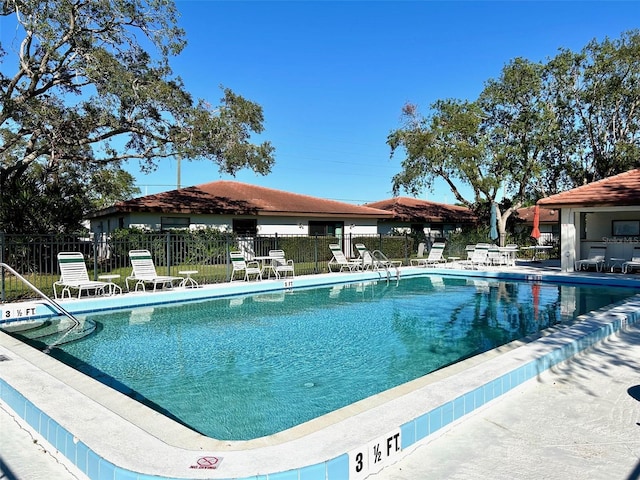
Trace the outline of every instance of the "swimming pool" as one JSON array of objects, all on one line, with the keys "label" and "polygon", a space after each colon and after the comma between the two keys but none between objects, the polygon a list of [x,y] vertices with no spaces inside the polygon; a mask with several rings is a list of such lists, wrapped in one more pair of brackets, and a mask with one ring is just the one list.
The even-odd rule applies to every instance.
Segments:
[{"label": "swimming pool", "polygon": [[[579,321],[557,328],[548,328],[540,338],[524,342],[517,341],[459,362],[269,437],[244,441],[223,441],[204,436],[0,331],[0,398],[23,424],[27,424],[49,452],[91,479],[108,478],[115,480],[210,479],[231,480],[359,480],[367,478],[445,432],[459,421],[537,375],[640,319],[640,296],[636,295],[615,305],[581,316]],[[339,287],[343,283],[382,280],[376,271],[296,277],[294,281],[235,282],[231,284],[207,285],[199,289],[179,289],[169,292],[126,295],[108,298],[64,301],[64,307],[76,315],[134,307],[146,307],[133,321],[144,322],[151,311],[181,301],[234,296],[237,307],[243,294],[258,293],[272,295],[284,289],[332,285],[332,296],[340,296],[349,287],[364,295],[363,286]],[[508,271],[463,271],[430,268],[429,273],[473,277],[468,280],[480,291],[487,289],[487,282],[498,279],[564,283],[560,309],[565,313],[587,306],[590,298],[571,294],[574,286],[587,285],[621,287],[640,290],[640,282],[635,276],[581,273],[577,275],[533,268],[519,267]],[[425,275],[425,268],[403,268],[400,283],[411,277]],[[531,301],[536,297],[534,284],[529,283]]]},{"label": "swimming pool", "polygon": [[528,336],[559,323],[571,321],[581,314],[621,301],[637,292],[633,289],[537,283],[432,275],[405,279],[398,283],[369,281],[318,288],[274,292],[94,314],[87,317],[98,324],[97,333],[81,341],[62,345],[50,351],[54,357],[209,437],[226,440],[247,440],[274,434],[392,388],[464,359]]}]

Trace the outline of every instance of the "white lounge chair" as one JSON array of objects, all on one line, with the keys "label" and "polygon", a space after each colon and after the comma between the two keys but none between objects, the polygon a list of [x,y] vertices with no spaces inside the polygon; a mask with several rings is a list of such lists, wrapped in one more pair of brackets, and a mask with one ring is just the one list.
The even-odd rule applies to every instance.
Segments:
[{"label": "white lounge chair", "polygon": [[472,258],[476,245],[474,243],[473,245],[469,244],[465,246],[466,259],[469,260]]},{"label": "white lounge chair", "polygon": [[359,258],[362,263],[362,268],[366,270],[370,268],[374,270],[393,268],[397,268],[402,265],[402,261],[393,261],[389,260],[378,250],[371,253],[364,244],[356,244],[355,247],[359,254]]},{"label": "white lounge chair", "polygon": [[292,259],[287,260],[285,256],[285,252],[282,250],[269,250],[269,256],[271,261],[270,270],[274,271],[276,275],[276,278],[280,278],[282,276],[286,277],[289,272],[293,278],[295,275],[294,263]]},{"label": "white lounge chair", "polygon": [[435,242],[432,246],[427,257],[425,258],[421,258],[411,259],[410,262],[412,266],[419,266],[423,267],[432,266],[443,263],[446,263],[446,259],[444,259],[443,255],[445,244],[441,242]]},{"label": "white lounge chair", "polygon": [[486,266],[488,263],[489,244],[477,244],[474,248],[469,259],[459,261],[458,264],[465,268],[476,269],[481,266]]},{"label": "white lounge chair", "polygon": [[135,286],[134,291],[137,291],[140,286],[144,292],[146,289],[146,284],[153,284],[153,291],[156,291],[158,284],[166,288],[174,288],[174,282],[183,282],[185,277],[163,276],[157,274],[151,254],[148,250],[131,250],[129,253],[130,260],[132,267],[132,274],[125,279],[127,290],[130,292],[129,281],[135,282]]},{"label": "white lounge chair", "polygon": [[606,246],[590,246],[589,251],[588,258],[575,261],[575,270],[578,271],[583,268],[587,269],[590,267],[595,267],[596,271],[600,272],[605,264],[606,250]]},{"label": "white lounge chair", "polygon": [[88,292],[93,292],[94,295],[103,295],[105,292],[105,288],[109,288],[109,284],[106,282],[90,280],[84,258],[81,252],[60,252],[57,256],[58,264],[61,275],[59,280],[53,283],[54,297],[58,299],[58,294],[57,287],[62,287],[61,294],[61,298],[67,297],[71,298],[71,290],[77,290],[79,299],[83,291]]},{"label": "white lounge chair", "polygon": [[351,260],[347,259],[344,253],[341,248],[338,244],[329,244],[329,247],[333,255],[332,259],[328,263],[328,267],[330,272],[334,271],[332,267],[336,267],[340,269],[335,271],[343,272],[345,269],[350,271],[361,270],[363,267],[361,260]]},{"label": "white lounge chair", "polygon": [[255,275],[255,280],[262,280],[262,269],[260,263],[254,260],[246,261],[244,255],[240,252],[230,252],[229,254],[232,264],[232,269],[230,281],[234,281],[234,277],[236,272],[244,273],[244,281],[249,281],[252,274]]},{"label": "white lounge chair", "polygon": [[622,265],[622,273],[631,273],[635,269],[640,269],[640,247],[634,247],[632,257],[630,261],[625,261]]}]

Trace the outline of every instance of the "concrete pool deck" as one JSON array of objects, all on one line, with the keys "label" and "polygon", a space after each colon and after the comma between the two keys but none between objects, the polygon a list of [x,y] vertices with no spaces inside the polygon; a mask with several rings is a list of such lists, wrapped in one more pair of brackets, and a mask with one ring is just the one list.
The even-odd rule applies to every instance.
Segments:
[{"label": "concrete pool deck", "polygon": [[[635,429],[631,429],[632,437],[618,433],[617,445],[627,445],[630,461],[630,468],[624,463],[612,458],[620,468],[626,468],[627,475],[631,473],[638,461],[638,427],[635,422],[640,422],[640,412],[637,406],[638,402],[629,394],[624,394],[634,401],[628,405],[630,409],[612,418],[608,416],[593,418],[594,413],[601,411],[590,406],[601,397],[605,406],[615,406],[615,402],[626,398],[611,386],[627,382],[626,390],[640,383],[640,373],[626,380],[623,374],[640,370],[637,363],[640,356],[639,332],[637,326],[630,326],[628,331],[613,336],[567,363],[578,361],[587,365],[587,360],[593,358],[593,365],[598,367],[577,370],[575,366],[569,369],[569,377],[557,380],[564,385],[568,385],[567,389],[547,389],[537,398],[534,386],[558,371],[562,372],[565,364],[558,365],[549,371],[543,371],[534,379],[525,382],[466,416],[462,421],[453,423],[451,427],[434,436],[424,445],[415,444],[407,450],[415,450],[398,462],[370,477],[385,479],[424,478],[423,472],[429,472],[429,478],[514,478],[514,469],[509,470],[509,477],[496,476],[496,457],[490,464],[484,477],[481,472],[482,459],[492,456],[487,453],[492,452],[500,458],[519,458],[514,443],[504,431],[527,432],[542,432],[558,434],[557,431],[577,432],[585,422],[607,428],[614,432],[626,432],[623,427],[629,427],[629,421]],[[0,445],[0,457],[10,473],[5,472],[6,477],[37,479],[29,468],[44,457],[39,446],[11,417],[8,410],[0,409],[0,429],[3,433]],[[555,468],[546,475],[543,465],[549,463],[538,458],[531,476],[526,476],[527,470],[518,471],[517,478],[558,478],[552,474],[566,478],[566,473],[555,462]],[[485,422],[490,425],[499,426],[502,436],[490,431],[484,433],[481,428],[472,424],[479,418],[490,418],[491,412],[498,412],[496,420]],[[455,438],[456,432],[464,432],[468,425],[473,429],[461,434],[461,439],[476,438],[465,448],[446,445],[450,438]],[[560,417],[561,428],[553,424],[554,420],[540,422],[540,418],[554,418],[546,415],[563,411],[558,405],[567,405],[566,414]],[[610,440],[595,457],[608,459],[616,450]],[[551,447],[544,452],[551,460],[560,450],[561,440],[555,437]],[[587,462],[574,454],[577,469],[584,467],[583,474],[592,470]],[[522,265],[510,271],[534,272],[538,265]],[[448,463],[443,461],[434,463],[439,447],[443,455],[452,460]],[[41,478],[72,478],[71,473],[66,477],[59,470],[56,474],[50,473]],[[16,432],[16,441],[5,442],[5,432]],[[584,398],[573,399],[567,394],[574,391],[587,394]],[[502,410],[512,398],[519,398],[513,407]],[[527,451],[532,450],[531,445],[523,445],[522,458],[526,458]],[[460,465],[478,466],[476,471],[460,469]],[[219,475],[211,478],[227,478],[222,467]],[[621,476],[613,474],[605,478],[627,478],[626,474]],[[585,380],[579,384],[574,383],[574,377]],[[522,427],[518,430],[508,427],[513,424]],[[392,412],[386,412],[385,416],[397,416]],[[290,478],[273,475],[268,478]],[[613,346],[619,354],[611,354]],[[549,442],[541,441],[541,445],[549,446]],[[601,478],[590,474],[588,478]],[[53,463],[51,468],[55,468],[55,460],[51,459]],[[545,274],[551,270],[548,264]],[[50,467],[42,466],[37,469],[46,469]],[[496,372],[488,372],[492,377]],[[500,417],[500,412],[508,417]],[[507,469],[509,462],[504,462]]]}]

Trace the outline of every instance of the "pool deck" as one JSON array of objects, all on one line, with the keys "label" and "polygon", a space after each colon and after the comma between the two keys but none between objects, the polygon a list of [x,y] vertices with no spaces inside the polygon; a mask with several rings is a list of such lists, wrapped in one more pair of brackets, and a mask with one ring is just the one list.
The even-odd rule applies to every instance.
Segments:
[{"label": "pool deck", "polygon": [[[640,329],[636,323],[590,347],[569,360],[544,370],[423,440],[415,442],[370,478],[379,479],[431,478],[515,478],[525,479],[586,477],[591,478],[637,478],[640,471],[640,374]],[[385,425],[399,425],[429,409],[424,403],[433,400],[435,406],[462,385],[493,378],[552,347],[532,344],[490,353],[433,374],[276,436],[232,445],[203,437],[164,421],[162,416],[141,408],[94,382],[87,386],[83,378],[53,363],[46,355],[28,351],[1,333],[0,354],[17,357],[0,363],[0,376],[20,386],[19,391],[32,399],[66,384],[74,387],[63,399],[47,399],[43,408],[67,412],[57,421],[69,423],[82,441],[104,449],[102,453],[113,462],[135,471],[142,467],[147,475],[164,475],[185,478],[275,478],[294,478],[286,475],[259,475],[260,470],[266,473],[317,463],[361,445],[363,439],[383,435]],[[54,456],[44,453],[46,442],[0,401],[0,464],[7,479],[85,478],[76,467],[59,464]],[[531,264],[524,262],[506,271],[533,276],[561,274],[554,263]],[[640,287],[635,275],[572,273],[572,278],[595,283],[612,278]],[[189,465],[208,453],[222,457],[220,470],[189,470]],[[92,407],[69,412],[68,405],[79,405],[87,401]],[[557,345],[564,330],[548,336]],[[73,390],[83,390],[88,398],[75,397]],[[36,371],[42,367],[49,373],[45,377]],[[307,478],[317,478],[310,470]],[[255,465],[246,465],[248,457]]]}]

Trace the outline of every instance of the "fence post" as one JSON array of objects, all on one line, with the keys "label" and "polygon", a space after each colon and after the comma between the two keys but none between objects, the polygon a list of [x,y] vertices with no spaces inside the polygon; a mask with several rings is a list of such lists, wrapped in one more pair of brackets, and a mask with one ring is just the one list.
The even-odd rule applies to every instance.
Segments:
[{"label": "fence post", "polygon": [[318,236],[316,232],[315,236],[314,249],[314,261],[315,265],[314,269],[314,273],[318,274],[319,272],[318,263],[319,259],[318,250]]},{"label": "fence post", "polygon": [[97,241],[97,237],[94,233],[93,238],[93,265],[94,281],[98,279],[98,267],[97,254],[98,250]]},{"label": "fence post", "polygon": [[167,271],[167,275],[171,275],[171,265],[170,250],[171,250],[170,246],[171,238],[170,239],[171,234],[170,231],[167,231],[166,238],[166,255]]},{"label": "fence post", "polygon": [[225,236],[225,264],[226,276],[225,281],[229,281],[231,279],[230,274],[229,256],[230,248],[230,240],[229,242],[230,235],[227,233]]},{"label": "fence post", "polygon": [[[4,301],[6,300],[5,283],[5,272],[3,267],[0,267],[0,300]],[[5,236],[5,232],[0,232],[0,263],[4,263]]]},{"label": "fence post", "polygon": [[404,240],[405,238],[404,244],[405,264],[409,265],[409,252],[408,239],[408,235],[406,231],[404,234]]}]

